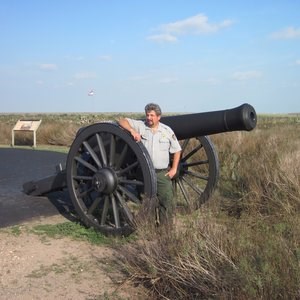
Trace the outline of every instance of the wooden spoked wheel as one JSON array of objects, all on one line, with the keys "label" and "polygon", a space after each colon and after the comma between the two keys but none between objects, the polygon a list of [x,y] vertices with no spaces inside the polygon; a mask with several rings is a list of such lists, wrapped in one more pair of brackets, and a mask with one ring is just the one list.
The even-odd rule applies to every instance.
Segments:
[{"label": "wooden spoked wheel", "polygon": [[206,136],[201,136],[199,137],[193,138],[180,141],[182,148],[181,158],[178,170],[177,175],[173,180],[173,186],[177,196],[177,206],[180,206],[188,208],[192,210],[199,208],[202,204],[208,200],[216,186],[219,175],[219,164],[217,154],[211,140]]},{"label": "wooden spoked wheel", "polygon": [[97,123],[81,129],[70,148],[67,160],[66,173],[69,192],[74,208],[85,225],[93,227],[104,234],[119,235],[129,235],[135,228],[135,219],[141,208],[147,201],[151,201],[152,197],[156,195],[156,175],[150,158],[147,151],[141,143],[136,143],[127,132],[114,123]]}]

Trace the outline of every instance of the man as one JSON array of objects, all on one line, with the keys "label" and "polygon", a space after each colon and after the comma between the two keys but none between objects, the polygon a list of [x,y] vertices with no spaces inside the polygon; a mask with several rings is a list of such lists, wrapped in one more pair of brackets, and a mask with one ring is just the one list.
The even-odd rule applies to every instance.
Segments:
[{"label": "man", "polygon": [[[138,142],[142,142],[148,151],[153,163],[157,177],[157,195],[159,202],[159,220],[155,220],[158,222],[164,222],[168,220],[172,217],[174,207],[173,198],[174,198],[171,179],[176,175],[177,170],[180,159],[181,147],[172,129],[164,124],[160,123],[161,115],[161,110],[158,104],[150,103],[145,106],[146,121],[145,121],[128,118],[121,118],[119,121],[119,125],[130,132],[133,138]],[[173,156],[172,165],[169,167],[171,153]]]}]

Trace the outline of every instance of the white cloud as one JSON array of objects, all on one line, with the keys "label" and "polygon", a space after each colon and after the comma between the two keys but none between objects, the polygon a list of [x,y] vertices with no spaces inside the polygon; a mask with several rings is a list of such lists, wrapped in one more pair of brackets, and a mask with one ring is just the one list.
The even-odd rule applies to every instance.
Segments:
[{"label": "white cloud", "polygon": [[44,63],[45,64],[40,64],[39,67],[41,70],[46,71],[54,71],[58,69],[57,65],[56,64]]},{"label": "white cloud", "polygon": [[173,83],[178,81],[178,78],[172,77],[163,77],[165,78],[161,78],[159,82],[164,84],[168,84]]},{"label": "white cloud", "polygon": [[67,60],[76,61],[80,61],[84,60],[84,57],[82,56],[71,56],[69,55],[65,57]]},{"label": "white cloud", "polygon": [[200,14],[186,19],[171,23],[163,25],[161,27],[163,32],[171,32],[174,34],[203,34],[212,33],[217,31],[222,28],[229,26],[232,23],[229,21],[224,21],[221,23],[217,24],[209,23],[208,21],[208,17],[202,14]]},{"label": "white cloud", "polygon": [[233,77],[233,79],[241,81],[245,80],[256,79],[257,79],[262,77],[262,73],[258,71],[238,71],[234,73],[232,77]]},{"label": "white cloud", "polygon": [[148,75],[134,75],[132,76],[131,76],[127,79],[130,81],[144,81],[150,79],[148,78],[152,78]]},{"label": "white cloud", "polygon": [[102,61],[111,61],[112,60],[112,56],[110,55],[103,55],[99,56],[99,59]]},{"label": "white cloud", "polygon": [[150,40],[157,42],[177,42],[177,37],[168,33],[163,33],[165,34],[160,34],[148,36],[147,39]]},{"label": "white cloud", "polygon": [[271,34],[271,38],[276,39],[293,39],[300,38],[300,28],[288,27],[286,28],[281,30],[273,33]]},{"label": "white cloud", "polygon": [[178,40],[178,36],[187,35],[197,35],[210,34],[215,33],[224,28],[232,25],[233,21],[229,20],[225,20],[219,23],[211,23],[208,21],[208,17],[203,14],[199,14],[182,20],[161,25],[158,30],[158,33],[153,35],[148,36],[147,39],[155,41],[163,42],[174,42]]},{"label": "white cloud", "polygon": [[89,79],[96,78],[96,74],[93,72],[80,72],[76,73],[73,77],[76,79],[80,79],[78,80],[85,79]]},{"label": "white cloud", "polygon": [[300,59],[299,59],[297,60],[296,61],[296,65],[300,65]]},{"label": "white cloud", "polygon": [[205,83],[209,85],[213,85],[214,86],[219,84],[222,82],[218,79],[213,77],[209,77],[211,78],[208,78],[202,81]]}]

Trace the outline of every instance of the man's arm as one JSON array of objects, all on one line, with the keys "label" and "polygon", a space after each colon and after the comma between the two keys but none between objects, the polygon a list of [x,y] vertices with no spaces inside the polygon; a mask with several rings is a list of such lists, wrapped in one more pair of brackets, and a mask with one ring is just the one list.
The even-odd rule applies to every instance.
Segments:
[{"label": "man's arm", "polygon": [[129,122],[126,118],[122,118],[118,120],[118,124],[123,128],[130,132],[131,136],[132,135],[134,139],[135,140],[139,142],[141,139],[141,135],[133,128],[131,126]]},{"label": "man's arm", "polygon": [[173,153],[173,159],[171,169],[167,172],[166,176],[167,175],[171,178],[173,178],[176,174],[177,170],[180,160],[181,151],[180,151]]}]

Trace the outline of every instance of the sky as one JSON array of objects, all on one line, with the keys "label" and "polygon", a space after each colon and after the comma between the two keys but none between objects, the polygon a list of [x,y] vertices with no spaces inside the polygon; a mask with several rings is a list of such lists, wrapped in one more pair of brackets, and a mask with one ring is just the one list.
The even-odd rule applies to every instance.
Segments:
[{"label": "sky", "polygon": [[43,113],[100,112],[143,112],[144,106],[150,102],[158,103],[164,112],[202,112],[227,109],[249,102],[258,113],[300,113],[300,0],[253,0],[249,1],[225,0],[64,0],[0,0],[0,95],[2,113],[38,112]]}]

